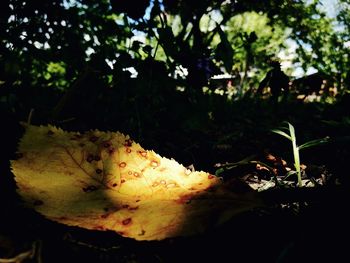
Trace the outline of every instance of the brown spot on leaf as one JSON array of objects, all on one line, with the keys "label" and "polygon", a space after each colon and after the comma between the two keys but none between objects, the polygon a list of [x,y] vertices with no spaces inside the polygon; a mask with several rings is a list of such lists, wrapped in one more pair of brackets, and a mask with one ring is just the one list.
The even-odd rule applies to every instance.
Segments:
[{"label": "brown spot on leaf", "polygon": [[125,162],[121,162],[119,165],[120,168],[125,168],[126,167],[126,163]]},{"label": "brown spot on leaf", "polygon": [[154,168],[159,166],[159,164],[156,160],[152,160],[151,162],[151,166],[154,167]]},{"label": "brown spot on leaf", "polygon": [[123,225],[129,225],[131,223],[132,219],[130,218],[126,218],[128,219],[124,219],[122,222]]},{"label": "brown spot on leaf", "polygon": [[88,155],[86,160],[88,160],[86,161],[90,163],[94,160],[94,156],[91,154]]},{"label": "brown spot on leaf", "polygon": [[121,208],[125,208],[123,209],[128,208],[129,208],[129,205],[125,204],[121,206],[123,207]]},{"label": "brown spot on leaf", "polygon": [[119,184],[116,183],[113,183],[112,186],[115,187]]},{"label": "brown spot on leaf", "polygon": [[121,183],[124,183],[125,181],[125,179],[121,179]]},{"label": "brown spot on leaf", "polygon": [[140,177],[140,174],[137,172],[135,172],[133,173],[134,177]]},{"label": "brown spot on leaf", "polygon": [[93,135],[94,136],[91,136],[89,140],[92,142],[96,142],[98,139],[98,137]]},{"label": "brown spot on leaf", "polygon": [[104,214],[100,216],[102,217],[101,218],[105,219],[106,218],[110,215],[108,214]]},{"label": "brown spot on leaf", "polygon": [[132,151],[130,148],[126,148],[126,152],[129,153],[133,152]]},{"label": "brown spot on leaf", "polygon": [[133,211],[137,210],[139,207],[137,206],[135,207],[129,207],[128,210]]},{"label": "brown spot on leaf", "polygon": [[175,200],[176,203],[181,204],[189,204],[191,201],[192,195],[185,195],[181,196],[178,200]]},{"label": "brown spot on leaf", "polygon": [[111,146],[111,142],[107,141],[103,142],[102,146],[103,144],[103,147],[108,148]]},{"label": "brown spot on leaf", "polygon": [[145,151],[138,151],[138,152],[141,156],[146,158],[147,156],[147,152]]},{"label": "brown spot on leaf", "polygon": [[99,188],[95,187],[97,186],[92,185],[88,186],[81,189],[85,192],[92,192],[97,190]]},{"label": "brown spot on leaf", "polygon": [[142,229],[140,233],[137,235],[141,236],[145,235],[146,231]]},{"label": "brown spot on leaf", "polygon": [[114,153],[115,151],[116,150],[112,147],[111,146],[108,150],[108,152],[110,155]]},{"label": "brown spot on leaf", "polygon": [[208,175],[208,179],[212,179],[216,176],[210,174]]},{"label": "brown spot on leaf", "polygon": [[124,146],[129,147],[131,147],[133,142],[131,139],[126,139],[128,140],[125,140]]}]

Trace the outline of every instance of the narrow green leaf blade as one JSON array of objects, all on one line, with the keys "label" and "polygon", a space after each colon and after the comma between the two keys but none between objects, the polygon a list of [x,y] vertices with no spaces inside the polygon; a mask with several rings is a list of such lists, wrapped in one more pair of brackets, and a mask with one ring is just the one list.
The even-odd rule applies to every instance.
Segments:
[{"label": "narrow green leaf blade", "polygon": [[297,172],[293,170],[289,171],[288,171],[283,179],[284,180],[285,180],[290,176],[294,174],[297,174]]},{"label": "narrow green leaf blade", "polygon": [[304,149],[315,146],[329,142],[329,137],[324,137],[326,138],[317,139],[309,141],[299,146],[299,150]]},{"label": "narrow green leaf blade", "polygon": [[284,137],[290,140],[292,140],[292,137],[288,135],[288,134],[283,131],[276,129],[275,129],[271,130],[271,131]]},{"label": "narrow green leaf blade", "polygon": [[296,138],[294,126],[288,122],[287,123],[289,128],[291,140],[294,141],[296,141]]}]

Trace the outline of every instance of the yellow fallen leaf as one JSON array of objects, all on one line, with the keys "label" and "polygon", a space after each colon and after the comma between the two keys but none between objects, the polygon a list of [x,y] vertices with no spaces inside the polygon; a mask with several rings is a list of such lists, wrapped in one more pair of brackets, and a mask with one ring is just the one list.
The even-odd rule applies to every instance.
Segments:
[{"label": "yellow fallen leaf", "polygon": [[207,229],[226,221],[236,214],[260,205],[254,192],[235,194],[217,177],[205,172],[194,172],[172,160],[160,156],[154,152],[145,150],[127,136],[117,132],[89,131],[85,133],[67,132],[52,126],[29,126],[19,144],[18,159],[11,162],[12,170],[15,176],[19,193],[28,205],[48,218],[64,224],[97,230],[112,230],[125,237],[129,237],[139,240],[159,240],[170,237],[191,235],[203,232]]}]

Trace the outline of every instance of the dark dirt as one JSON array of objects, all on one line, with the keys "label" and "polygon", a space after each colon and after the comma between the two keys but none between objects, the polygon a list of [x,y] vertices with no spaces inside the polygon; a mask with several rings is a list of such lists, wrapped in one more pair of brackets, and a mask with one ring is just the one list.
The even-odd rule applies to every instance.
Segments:
[{"label": "dark dirt", "polygon": [[[350,125],[344,121],[344,116],[336,115],[343,107],[340,103],[338,107],[331,107],[320,110],[317,105],[303,105],[292,108],[284,106],[276,112],[269,108],[265,111],[247,111],[233,116],[229,123],[224,119],[219,126],[213,124],[206,130],[190,130],[176,131],[166,128],[149,131],[144,135],[142,144],[146,148],[152,148],[163,156],[172,157],[185,165],[194,165],[197,170],[204,170],[214,173],[220,165],[239,161],[251,156],[253,160],[265,163],[274,168],[273,172],[255,163],[237,166],[220,174],[225,180],[238,179],[253,186],[266,186],[266,182],[274,182],[278,179],[281,183],[262,193],[269,206],[241,214],[216,229],[210,229],[200,236],[175,238],[162,241],[140,242],[121,237],[114,233],[92,231],[61,225],[47,220],[36,213],[25,208],[15,192],[16,187],[9,166],[9,161],[15,157],[15,148],[22,131],[17,121],[7,114],[2,119],[7,128],[2,129],[1,136],[4,140],[1,167],[0,201],[2,210],[0,220],[0,262],[172,262],[209,261],[222,262],[226,261],[245,262],[293,262],[300,261],[343,262],[342,258],[347,256],[346,244],[349,237],[349,217],[347,212],[348,188],[349,178],[347,172],[349,156],[349,141],[348,133]],[[314,186],[301,191],[295,188],[295,178],[291,177],[284,181],[286,168],[292,168],[292,156],[290,143],[277,135],[269,133],[269,129],[276,127],[283,120],[288,120],[295,125],[298,140],[303,141],[330,136],[330,143],[304,151],[301,157],[305,170],[304,181]]]}]

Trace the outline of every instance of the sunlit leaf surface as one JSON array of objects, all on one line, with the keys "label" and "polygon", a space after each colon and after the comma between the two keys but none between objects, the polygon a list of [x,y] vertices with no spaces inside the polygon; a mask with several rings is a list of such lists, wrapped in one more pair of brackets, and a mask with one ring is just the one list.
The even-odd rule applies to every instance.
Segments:
[{"label": "sunlit leaf surface", "polygon": [[217,177],[205,172],[194,172],[172,160],[160,156],[154,152],[145,150],[127,136],[117,132],[90,131],[83,134],[75,132],[67,132],[52,126],[28,126],[18,148],[18,159],[12,162],[12,167],[19,193],[28,205],[48,218],[64,224],[97,230],[112,230],[125,237],[129,237],[139,240],[158,240],[170,237],[197,234],[228,220],[234,215],[258,205],[254,191],[236,194]]}]

